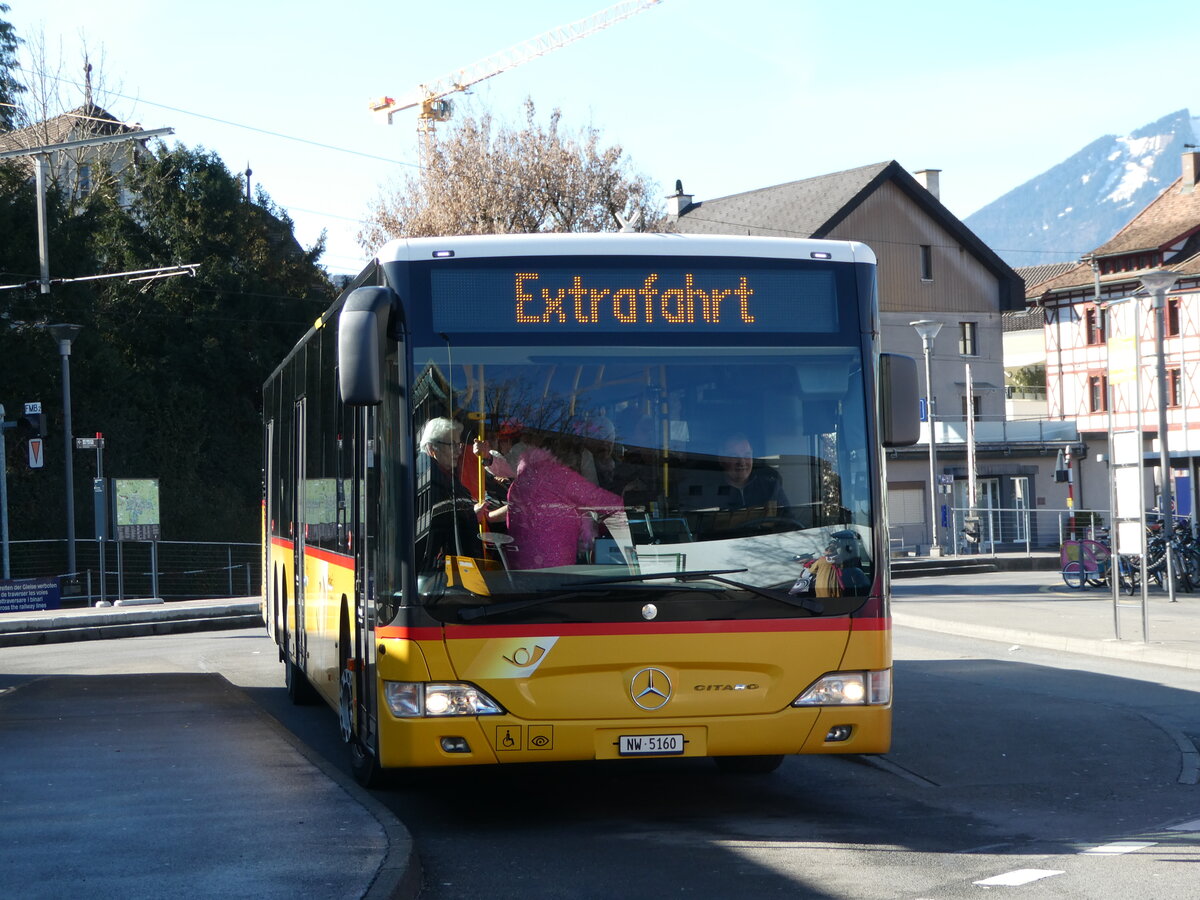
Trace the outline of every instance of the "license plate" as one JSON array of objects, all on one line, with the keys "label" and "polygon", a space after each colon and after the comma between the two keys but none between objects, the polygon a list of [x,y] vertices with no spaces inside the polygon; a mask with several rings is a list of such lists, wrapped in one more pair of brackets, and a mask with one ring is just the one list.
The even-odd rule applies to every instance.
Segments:
[{"label": "license plate", "polygon": [[619,755],[660,755],[683,754],[684,750],[684,734],[657,734],[655,735],[623,735],[619,737],[618,749]]}]

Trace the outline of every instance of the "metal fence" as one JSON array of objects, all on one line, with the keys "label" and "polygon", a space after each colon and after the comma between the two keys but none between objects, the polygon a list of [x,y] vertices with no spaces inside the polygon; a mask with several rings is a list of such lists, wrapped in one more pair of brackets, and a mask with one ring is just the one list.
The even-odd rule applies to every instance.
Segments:
[{"label": "metal fence", "polygon": [[[947,508],[945,524],[939,531],[939,543],[944,553],[956,555],[1058,551],[1064,540],[1093,538],[1099,529],[1112,524],[1108,510],[991,507],[975,509],[978,525],[978,540],[970,540],[966,532],[970,511],[964,508]],[[892,524],[890,534],[892,556],[923,555],[928,552],[930,537],[928,526],[923,522]]]},{"label": "metal fence", "polygon": [[[120,542],[76,541],[76,580],[79,586],[78,596],[89,601],[158,597],[167,600],[258,596],[261,590],[261,547],[258,543],[147,541],[124,541]],[[68,576],[66,540],[39,540],[10,542],[10,570],[12,579]]]}]

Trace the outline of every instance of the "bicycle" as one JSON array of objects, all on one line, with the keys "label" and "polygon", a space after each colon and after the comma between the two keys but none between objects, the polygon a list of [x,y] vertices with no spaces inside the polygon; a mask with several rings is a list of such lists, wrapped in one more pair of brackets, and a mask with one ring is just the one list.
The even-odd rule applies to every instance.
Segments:
[{"label": "bicycle", "polygon": [[1067,586],[1076,589],[1082,589],[1086,586],[1100,587],[1109,583],[1112,553],[1106,543],[1094,540],[1065,540],[1060,548],[1061,574]]},{"label": "bicycle", "polygon": [[[1065,540],[1059,553],[1062,564],[1062,577],[1069,588],[1082,589],[1086,586],[1105,587],[1111,583],[1114,556],[1116,560],[1116,568],[1119,588],[1131,596],[1140,588],[1141,560],[1139,556],[1131,554],[1114,554],[1109,544],[1106,528],[1096,540]],[[1200,551],[1196,558],[1200,564]]]},{"label": "bicycle", "polygon": [[1167,562],[1169,553],[1176,588],[1189,593],[1200,586],[1200,553],[1191,534],[1190,525],[1185,521],[1174,522],[1169,539],[1164,533],[1165,529],[1162,521],[1148,525],[1147,552],[1147,572],[1161,588],[1165,581]]}]

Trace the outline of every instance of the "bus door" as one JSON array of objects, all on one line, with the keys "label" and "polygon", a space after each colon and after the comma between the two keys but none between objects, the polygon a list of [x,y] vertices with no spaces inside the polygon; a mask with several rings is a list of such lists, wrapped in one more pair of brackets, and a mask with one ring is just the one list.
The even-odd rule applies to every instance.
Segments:
[{"label": "bus door", "polygon": [[280,623],[280,606],[278,574],[274,570],[272,564],[272,548],[275,523],[273,516],[275,511],[274,503],[276,491],[274,480],[276,474],[274,462],[275,458],[275,419],[269,419],[265,425],[263,472],[262,551],[262,593],[264,600],[264,620],[272,637],[278,642],[282,633]]},{"label": "bus door", "polygon": [[377,721],[376,716],[375,642],[373,634],[376,624],[376,576],[372,557],[376,550],[378,512],[371,498],[379,496],[379,476],[377,446],[379,418],[374,407],[359,407],[353,410],[354,430],[352,532],[355,577],[353,605],[349,612],[353,622],[352,636],[343,629],[343,692],[348,690],[353,700],[349,725],[358,741],[367,747],[373,746]]},{"label": "bus door", "polygon": [[[306,463],[306,398],[302,397],[295,404],[292,476],[294,480],[292,493],[293,503],[291,519],[294,524],[293,543],[293,609],[294,659],[302,672],[307,668],[307,640],[304,616],[304,606],[306,514],[305,481]],[[286,610],[283,618],[286,623],[288,617]]]}]

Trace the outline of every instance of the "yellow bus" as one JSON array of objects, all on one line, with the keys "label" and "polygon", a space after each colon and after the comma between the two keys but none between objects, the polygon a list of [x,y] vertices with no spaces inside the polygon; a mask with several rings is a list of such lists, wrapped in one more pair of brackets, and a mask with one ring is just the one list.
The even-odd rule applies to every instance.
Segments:
[{"label": "yellow bus", "polygon": [[787,754],[887,752],[893,697],[882,447],[916,442],[919,401],[914,360],[880,353],[874,255],[863,244],[752,237],[614,234],[429,238],[390,242],[303,337],[264,385],[264,614],[295,702],[322,699],[336,711],[356,776],[366,785],[402,768],[652,757],[713,757],[724,770],[771,771]]}]

